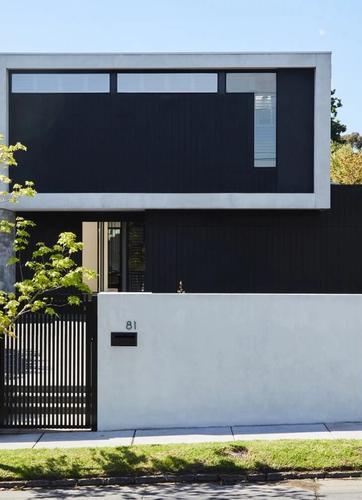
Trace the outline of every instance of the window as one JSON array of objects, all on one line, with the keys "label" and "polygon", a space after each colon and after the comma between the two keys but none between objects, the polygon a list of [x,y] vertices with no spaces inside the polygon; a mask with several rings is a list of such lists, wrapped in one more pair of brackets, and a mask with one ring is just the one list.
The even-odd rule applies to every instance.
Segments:
[{"label": "window", "polygon": [[260,93],[254,95],[254,167],[276,167],[276,94],[258,94]]},{"label": "window", "polygon": [[110,89],[110,78],[109,74],[99,73],[16,73],[12,74],[11,89],[13,93],[107,93]]},{"label": "window", "polygon": [[122,271],[122,255],[125,251],[124,247],[125,235],[125,231],[122,231],[123,228],[121,222],[108,222],[107,224],[103,223],[103,226],[107,225],[107,237],[106,239],[107,245],[108,277],[107,289],[119,291],[120,287],[122,289],[126,287],[121,285],[124,278]]},{"label": "window", "polygon": [[276,73],[228,73],[226,76],[226,91],[229,93],[276,93]]},{"label": "window", "polygon": [[254,93],[254,167],[276,167],[276,73],[228,73],[226,76],[226,91],[229,93]]},{"label": "window", "polygon": [[119,93],[216,93],[218,89],[217,78],[217,73],[121,73],[117,75],[117,88]]}]

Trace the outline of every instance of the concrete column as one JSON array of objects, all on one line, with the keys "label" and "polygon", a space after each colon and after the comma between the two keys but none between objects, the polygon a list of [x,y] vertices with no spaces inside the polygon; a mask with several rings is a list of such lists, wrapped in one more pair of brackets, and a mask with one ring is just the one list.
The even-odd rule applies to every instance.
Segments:
[{"label": "concrete column", "polygon": [[[12,256],[12,245],[13,235],[9,234],[1,233],[0,236],[0,289],[8,291],[11,290],[15,281],[15,266],[13,265],[8,266],[7,263],[8,259]],[[0,220],[7,220],[13,222],[15,221],[15,213],[9,210],[0,209]]]}]

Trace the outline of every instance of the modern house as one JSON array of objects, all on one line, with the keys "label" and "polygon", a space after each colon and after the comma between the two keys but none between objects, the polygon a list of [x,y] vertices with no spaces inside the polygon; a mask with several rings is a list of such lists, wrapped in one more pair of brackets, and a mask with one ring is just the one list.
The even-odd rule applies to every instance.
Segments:
[{"label": "modern house", "polygon": [[[92,284],[93,290],[175,292],[180,280],[187,292],[305,292],[343,291],[338,270],[330,268],[322,248],[325,242],[321,231],[331,220],[326,211],[331,207],[329,172],[330,53],[245,54],[50,54],[1,54],[1,97],[0,130],[7,134],[9,142],[20,141],[28,147],[27,153],[18,155],[21,167],[12,173],[16,181],[33,180],[39,193],[36,199],[22,201],[16,209],[30,211],[37,224],[38,237],[52,241],[61,230],[73,230],[85,243],[83,263],[98,270],[98,282]],[[311,232],[313,238],[305,238],[305,231]]]},{"label": "modern house", "polygon": [[[21,167],[13,172],[15,181],[33,180],[39,193],[35,199],[21,200],[16,209],[37,222],[34,239],[52,242],[61,231],[73,231],[84,241],[83,264],[99,271],[91,287],[98,295],[98,328],[97,369],[98,397],[96,406],[99,429],[163,426],[252,424],[362,420],[360,352],[362,348],[361,290],[362,198],[360,188],[331,186],[329,174],[331,57],[329,53],[234,53],[180,54],[0,54],[0,127],[10,143],[21,141],[29,150],[18,156]],[[77,391],[83,382],[71,380],[62,392]],[[175,294],[181,281],[186,294]],[[17,414],[6,422],[19,422]],[[51,420],[40,423],[51,428]]]}]

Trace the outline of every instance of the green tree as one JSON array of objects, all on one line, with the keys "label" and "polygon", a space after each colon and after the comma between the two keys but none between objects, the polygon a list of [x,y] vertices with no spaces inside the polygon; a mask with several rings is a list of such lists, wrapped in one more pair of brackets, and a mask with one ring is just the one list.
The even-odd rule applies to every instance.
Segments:
[{"label": "green tree", "polygon": [[[19,216],[13,222],[5,219],[0,220],[0,233],[13,234],[13,257],[8,261],[8,265],[19,265],[21,279],[15,283],[13,291],[0,290],[0,334],[15,335],[15,324],[22,316],[34,312],[44,312],[50,315],[56,315],[58,305],[54,304],[53,293],[64,289],[68,291],[66,303],[70,305],[77,305],[81,304],[81,297],[75,292],[90,293],[90,289],[83,281],[95,277],[95,272],[78,265],[74,257],[82,250],[83,244],[77,240],[75,235],[70,232],[64,232],[60,234],[55,244],[49,246],[42,242],[36,243],[32,251],[29,247],[31,228],[35,226],[34,222]],[[0,135],[0,166],[2,170],[0,180],[7,189],[0,191],[1,201],[15,204],[21,196],[34,197],[36,193],[33,182],[27,181],[23,184],[13,183],[8,172],[10,168],[17,165],[14,154],[19,151],[25,151],[26,147],[19,143],[9,146],[5,146]],[[23,252],[28,249],[32,252],[29,260],[23,263]],[[24,278],[23,271],[26,267],[28,276]]]},{"label": "green tree", "polygon": [[334,143],[332,147],[331,158],[331,180],[336,183],[341,184],[362,184],[362,151],[355,151],[350,144],[339,145]]},{"label": "green tree", "polygon": [[362,135],[361,135],[357,132],[352,132],[352,133],[344,135],[342,137],[343,142],[350,145],[353,149],[355,151],[362,151]]},{"label": "green tree", "polygon": [[335,96],[335,89],[331,91],[331,139],[333,142],[342,143],[343,141],[341,134],[345,132],[347,127],[343,124],[340,121],[337,117],[338,109],[342,107],[342,103],[341,99]]}]

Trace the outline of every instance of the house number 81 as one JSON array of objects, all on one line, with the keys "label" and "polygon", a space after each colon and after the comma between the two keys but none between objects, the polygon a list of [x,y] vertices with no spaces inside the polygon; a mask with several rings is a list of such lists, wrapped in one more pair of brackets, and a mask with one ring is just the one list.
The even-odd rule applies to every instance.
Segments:
[{"label": "house number 81", "polygon": [[126,324],[126,329],[129,330],[136,329],[136,321],[127,321]]}]

